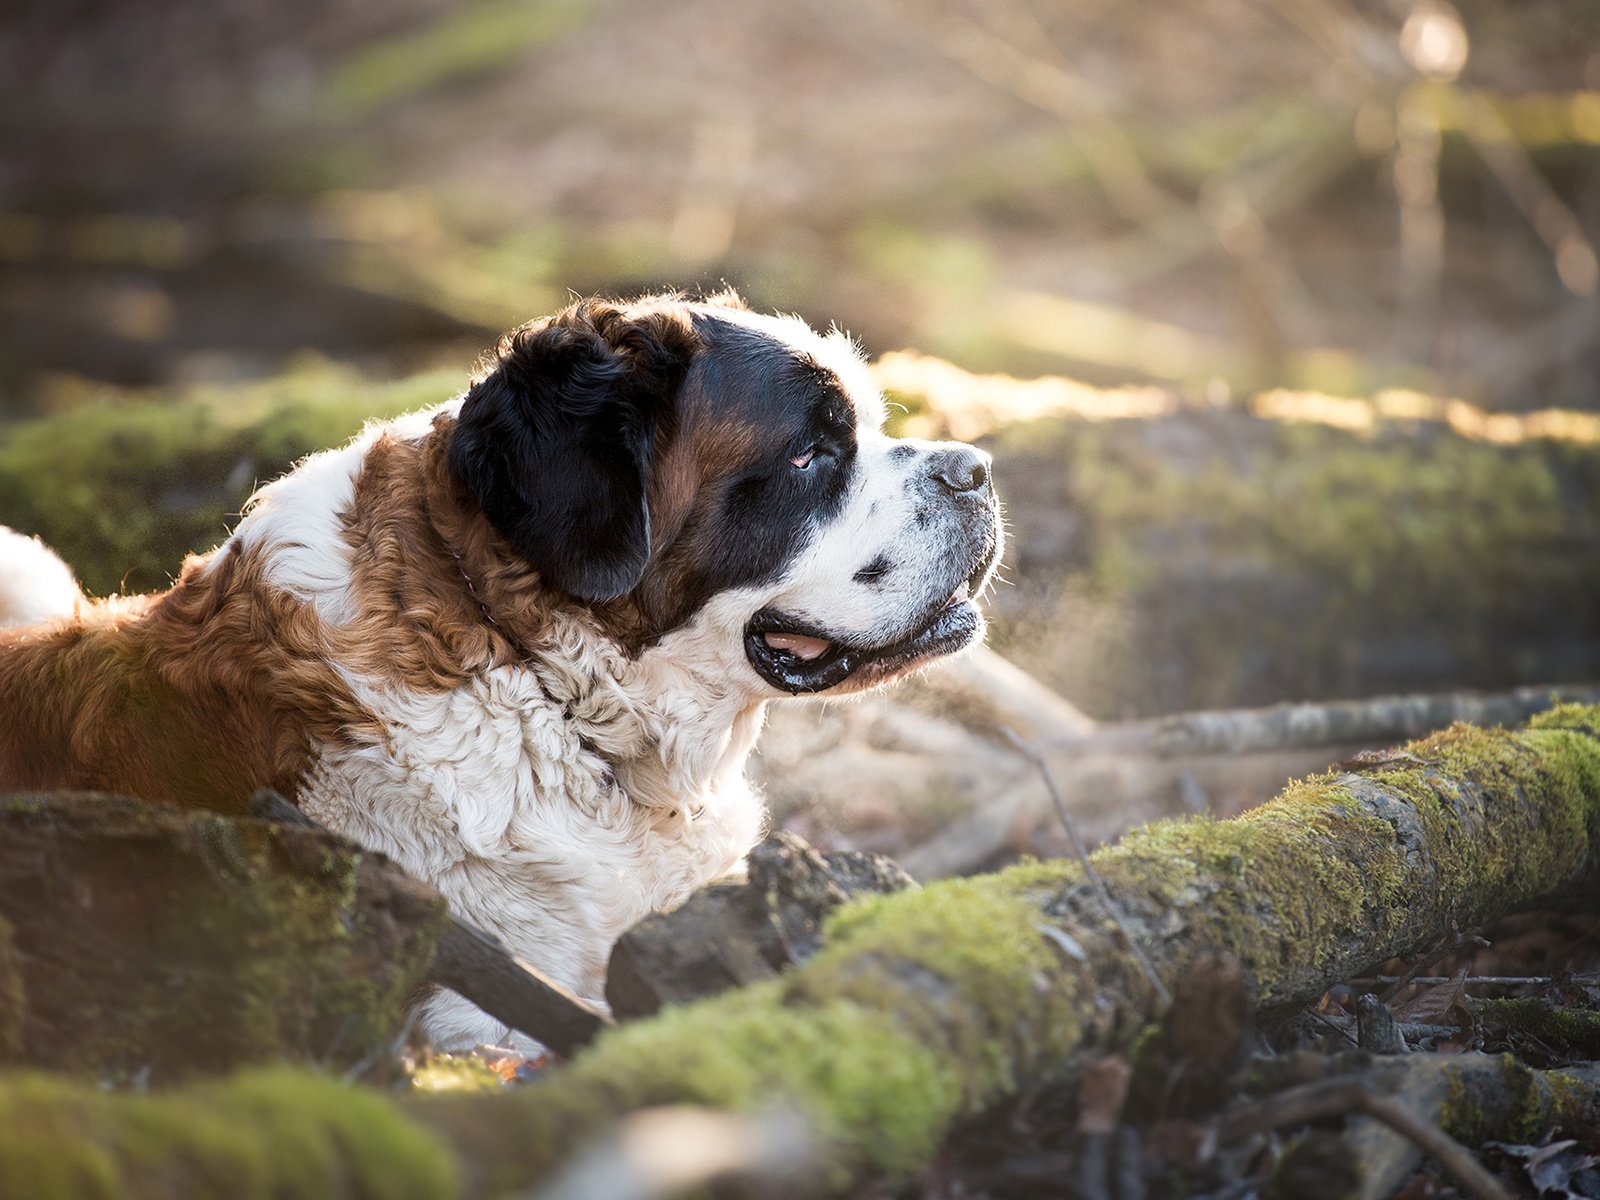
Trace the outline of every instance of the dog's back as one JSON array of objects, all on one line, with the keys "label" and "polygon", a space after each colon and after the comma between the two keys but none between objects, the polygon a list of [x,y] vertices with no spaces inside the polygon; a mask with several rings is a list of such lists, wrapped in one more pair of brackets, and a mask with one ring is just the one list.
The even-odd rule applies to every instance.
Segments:
[{"label": "dog's back", "polygon": [[63,563],[38,541],[5,530],[0,538],[0,576],[12,590],[0,596],[8,621],[0,619],[0,788],[101,790],[207,808],[241,811],[255,787],[271,786],[293,797],[316,735],[328,736],[340,726],[336,718],[317,719],[326,697],[341,691],[338,679],[295,635],[291,601],[266,589],[254,571],[239,569],[236,555],[189,559],[176,586],[164,593],[87,600]]}]

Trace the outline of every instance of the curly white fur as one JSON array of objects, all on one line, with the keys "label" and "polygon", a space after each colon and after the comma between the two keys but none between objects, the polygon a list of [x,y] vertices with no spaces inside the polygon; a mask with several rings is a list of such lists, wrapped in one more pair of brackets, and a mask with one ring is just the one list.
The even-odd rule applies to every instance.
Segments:
[{"label": "curly white fur", "polygon": [[24,535],[0,525],[0,628],[33,624],[72,614],[84,598],[69,566],[37,538]]}]

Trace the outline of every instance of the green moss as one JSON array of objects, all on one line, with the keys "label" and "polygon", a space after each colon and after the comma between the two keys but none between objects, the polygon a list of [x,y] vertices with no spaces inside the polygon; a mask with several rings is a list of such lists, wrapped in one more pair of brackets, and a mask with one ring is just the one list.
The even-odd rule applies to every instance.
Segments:
[{"label": "green moss", "polygon": [[626,1026],[610,1034],[571,1067],[560,1088],[622,1101],[628,1108],[685,1101],[750,1112],[782,1097],[807,1113],[844,1160],[855,1165],[870,1163],[889,1171],[904,1171],[924,1160],[961,1104],[960,1066],[936,1046],[924,1044],[885,1008],[841,1001],[805,1005],[776,1003],[783,991],[774,985],[746,989],[729,998],[670,1011],[648,1024]]},{"label": "green moss", "polygon": [[[309,878],[274,870],[270,846],[241,844],[238,824],[217,817],[205,823],[214,860],[234,857],[243,887],[232,891],[228,903],[174,908],[151,957],[165,968],[137,991],[131,1011],[147,1014],[145,1037],[133,1040],[130,1049],[146,1039],[182,1044],[186,1024],[199,1031],[194,1060],[210,1067],[286,1056],[298,1059],[365,1054],[398,1027],[401,1015],[398,1004],[384,1005],[369,981],[347,967],[354,940],[356,853],[337,855],[331,869]],[[208,962],[229,962],[228,971],[185,970],[184,963],[202,967]],[[228,1012],[230,1020],[219,1028],[215,1015]]]},{"label": "green moss", "polygon": [[1308,784],[1293,788],[1278,800],[1232,821],[1188,819],[1146,826],[1094,857],[1096,869],[1119,896],[1127,896],[1143,911],[1185,912],[1184,938],[1237,955],[1259,985],[1269,995],[1281,987],[1284,964],[1322,961],[1348,940],[1351,930],[1395,919],[1391,913],[1401,869],[1388,824],[1352,806],[1338,789]]},{"label": "green moss", "polygon": [[1600,1055],[1600,1012],[1571,1005],[1557,1005],[1545,1000],[1529,998],[1498,998],[1482,1001],[1476,1008],[1482,1020],[1505,1026],[1513,1032],[1527,1035],[1552,1048],[1592,1058]]},{"label": "green moss", "polygon": [[1600,1093],[1591,1085],[1564,1073],[1535,1071],[1508,1053],[1498,1058],[1498,1070],[1484,1071],[1472,1065],[1447,1069],[1445,1098],[1440,1112],[1440,1124],[1444,1131],[1470,1147],[1491,1139],[1527,1143],[1538,1142],[1555,1126],[1572,1133],[1594,1128],[1600,1117]]},{"label": "green moss", "polygon": [[[64,856],[81,846],[91,862],[110,844],[122,869],[140,881],[115,905],[98,908],[92,925],[85,927],[69,886],[51,878],[27,928],[30,936],[72,947],[70,953],[51,953],[27,979],[30,998],[21,1049],[26,1061],[113,1079],[147,1075],[158,1082],[268,1061],[347,1063],[362,1060],[389,1045],[423,976],[447,914],[442,901],[407,892],[391,897],[377,874],[362,884],[362,853],[328,838],[276,826],[91,797],[60,797],[35,819],[60,823]],[[76,838],[69,831],[85,821],[101,840]],[[72,878],[70,857],[62,878]]]},{"label": "green moss", "polygon": [[1067,980],[1042,988],[1042,981],[1059,973],[1061,953],[1041,930],[1043,919],[1030,894],[1053,889],[1076,875],[1056,864],[1029,864],[988,878],[938,881],[914,893],[898,893],[847,906],[831,918],[825,946],[789,985],[793,998],[813,1003],[847,1002],[884,1006],[897,1014],[897,1021],[923,1044],[940,1046],[962,1064],[968,1102],[976,1102],[1016,1085],[1019,1062],[1030,1055],[1076,1044],[1085,1030],[1071,1007],[1079,989]]},{"label": "green moss", "polygon": [[[1554,723],[1537,723],[1515,737],[1460,724],[1415,744],[1409,750],[1419,764],[1383,773],[1383,783],[1411,797],[1431,843],[1450,849],[1438,857],[1438,888],[1450,894],[1486,877],[1530,884],[1570,877],[1600,833],[1600,761],[1594,753],[1595,741],[1559,721],[1595,720],[1597,710],[1572,707]],[[1546,805],[1519,805],[1517,826],[1493,841],[1458,837],[1465,821],[1476,821],[1485,804],[1495,803],[1495,795],[1548,796]]]},{"label": "green moss", "polygon": [[307,453],[341,444],[370,419],[388,417],[449,398],[464,382],[458,372],[439,372],[389,384],[365,383],[355,371],[308,358],[286,374],[262,384],[227,389],[201,388],[170,394],[67,386],[57,398],[58,414],[12,425],[0,437],[0,513],[7,525],[41,536],[62,554],[93,594],[165,587],[186,554],[219,543],[257,482],[274,478]]},{"label": "green moss", "polygon": [[504,1080],[480,1059],[465,1055],[434,1055],[411,1074],[411,1085],[420,1092],[445,1093],[475,1092],[498,1093],[504,1086]]},{"label": "green moss", "polygon": [[1594,1085],[1561,1071],[1548,1071],[1540,1074],[1550,1100],[1548,1112],[1551,1123],[1571,1132],[1593,1128],[1600,1119],[1600,1094]]},{"label": "green moss", "polygon": [[458,1194],[458,1174],[452,1156],[435,1135],[401,1115],[392,1103],[375,1094],[311,1074],[280,1070],[241,1075],[225,1083],[165,1094],[120,1094],[43,1075],[0,1076],[0,1194],[40,1200],[120,1200],[127,1196],[161,1196],[165,1200],[273,1200],[278,1198],[356,1196],[371,1200],[438,1200]]},{"label": "green moss", "polygon": [[1528,728],[1543,730],[1565,730],[1579,732],[1595,737],[1600,729],[1600,717],[1595,706],[1576,704],[1560,704],[1534,716],[1528,721]]},{"label": "green moss", "polygon": [[825,977],[835,959],[865,952],[898,955],[948,979],[970,981],[978,997],[1013,988],[1020,977],[1049,965],[1048,946],[1035,929],[1040,915],[1019,893],[1029,884],[1061,879],[1059,864],[1019,868],[988,879],[953,879],[936,881],[917,891],[870,896],[836,910],[825,925],[826,945],[816,958],[812,974]]}]

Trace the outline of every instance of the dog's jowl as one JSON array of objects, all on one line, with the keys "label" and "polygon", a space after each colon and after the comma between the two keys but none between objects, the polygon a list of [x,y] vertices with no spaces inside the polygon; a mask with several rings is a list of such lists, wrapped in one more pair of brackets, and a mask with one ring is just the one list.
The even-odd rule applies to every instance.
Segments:
[{"label": "dog's jowl", "polygon": [[[238,811],[257,787],[277,787],[307,812],[437,884],[460,914],[581,995],[598,999],[611,944],[632,923],[734,866],[762,832],[764,809],[743,774],[769,700],[871,688],[974,641],[983,630],[976,604],[1002,546],[988,456],[966,444],[891,439],[881,431],[885,407],[854,344],[791,319],[755,315],[730,297],[704,303],[659,296],[624,305],[587,300],[507,335],[462,398],[367,430],[348,446],[315,455],[260,491],[223,545],[185,563],[176,586],[162,594],[91,602],[65,594],[53,619],[0,632],[0,787],[90,788]],[[503,1039],[506,1028],[457,996],[441,992],[426,1003],[424,1025],[442,1047]]]}]

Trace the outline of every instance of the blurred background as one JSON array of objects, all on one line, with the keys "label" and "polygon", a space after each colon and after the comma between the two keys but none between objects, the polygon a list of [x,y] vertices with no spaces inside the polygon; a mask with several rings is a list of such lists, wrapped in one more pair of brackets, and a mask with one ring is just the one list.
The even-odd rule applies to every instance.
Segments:
[{"label": "blurred background", "polygon": [[1100,0],[681,0],[388,0],[160,0],[135,6],[101,0],[15,1],[1,19],[0,307],[8,411],[38,404],[38,373],[60,370],[123,385],[260,376],[304,349],[393,370],[440,360],[577,292],[732,281],[756,303],[846,325],[876,351],[908,345],[976,368],[1243,390],[1279,385],[1358,393],[1403,383],[1503,408],[1595,407],[1600,391],[1595,242],[1600,200],[1600,8],[1584,1],[1196,0],[1137,9]]},{"label": "blurred background", "polygon": [[734,284],[753,304],[849,328],[876,357],[905,430],[987,439],[1015,531],[992,644],[1097,719],[1289,700],[1595,679],[1600,667],[1600,4],[1568,0],[1200,0],[1146,6],[1095,0],[387,0],[12,0],[0,21],[0,520],[47,537],[97,592],[163,586],[184,551],[215,544],[255,482],[378,416],[452,395],[495,333],[583,293]]}]

